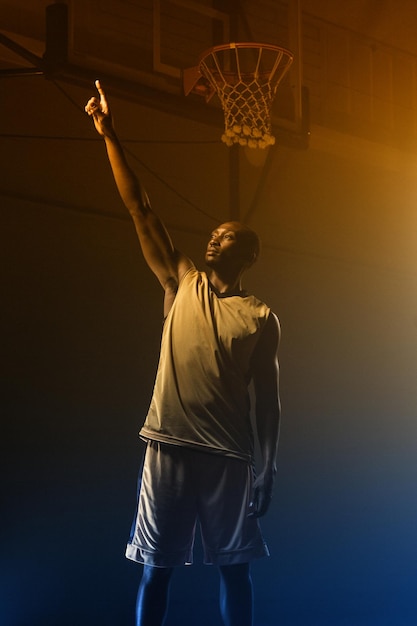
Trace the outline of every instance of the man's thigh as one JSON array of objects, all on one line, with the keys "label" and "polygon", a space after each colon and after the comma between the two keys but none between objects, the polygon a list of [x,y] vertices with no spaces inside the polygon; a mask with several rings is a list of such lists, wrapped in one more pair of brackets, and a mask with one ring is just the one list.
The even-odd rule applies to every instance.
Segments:
[{"label": "man's thigh", "polygon": [[205,556],[205,562],[220,565],[237,564],[247,562],[253,559],[268,555],[268,550],[263,539],[257,518],[249,517],[253,483],[253,469],[249,464],[238,459],[214,455],[209,455],[205,468],[201,475],[199,491],[199,505],[198,512],[201,526]]},{"label": "man's thigh", "polygon": [[134,530],[128,549],[132,555],[133,560],[156,566],[169,567],[190,562],[197,514],[197,505],[192,478],[183,457],[182,448],[150,441],[147,446],[143,467],[139,494],[138,507]]}]

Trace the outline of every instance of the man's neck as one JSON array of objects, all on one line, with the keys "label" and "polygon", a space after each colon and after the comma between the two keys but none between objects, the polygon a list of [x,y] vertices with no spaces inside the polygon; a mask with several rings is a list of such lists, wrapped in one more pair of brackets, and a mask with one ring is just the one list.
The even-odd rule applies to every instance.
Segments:
[{"label": "man's neck", "polygon": [[221,294],[240,295],[242,292],[241,276],[240,275],[232,277],[221,276],[214,271],[209,272],[209,280],[211,284],[218,293]]}]

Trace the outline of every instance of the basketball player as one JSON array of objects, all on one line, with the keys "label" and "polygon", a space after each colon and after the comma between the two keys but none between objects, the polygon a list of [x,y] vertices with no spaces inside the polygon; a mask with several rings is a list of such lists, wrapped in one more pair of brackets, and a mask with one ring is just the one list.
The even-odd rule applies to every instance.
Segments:
[{"label": "basketball player", "polygon": [[[205,563],[217,565],[220,575],[220,610],[225,626],[251,626],[253,609],[250,561],[269,554],[261,533],[258,518],[268,510],[275,476],[280,416],[277,353],[280,333],[279,322],[268,306],[242,289],[242,275],[256,261],[259,251],[259,239],[251,229],[237,222],[224,222],[210,233],[205,258],[209,273],[198,271],[192,261],[174,246],[166,229],[152,209],[148,196],[129,166],[114,130],[111,113],[103,89],[97,80],[98,98],[92,97],[85,107],[104,141],[118,191],[133,220],[146,262],[157,277],[164,291],[164,324],[159,363],[152,400],[139,436],[147,442],[137,510],[125,556],[144,565],[137,601],[137,626],[161,626],[166,614],[170,579],[175,567],[190,563],[197,520],[201,529]],[[253,381],[256,400],[256,427],[263,464],[255,480],[253,467],[254,438],[250,422],[248,386]]]}]

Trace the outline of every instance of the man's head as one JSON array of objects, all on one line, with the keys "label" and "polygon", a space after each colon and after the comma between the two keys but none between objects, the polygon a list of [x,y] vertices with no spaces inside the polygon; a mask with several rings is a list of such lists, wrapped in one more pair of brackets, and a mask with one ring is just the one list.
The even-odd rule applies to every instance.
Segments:
[{"label": "man's head", "polygon": [[258,258],[260,250],[260,241],[258,235],[251,229],[245,225],[235,221],[231,221],[222,224],[212,231],[209,241],[205,259],[208,266],[213,269],[219,268],[230,269],[230,270],[238,268],[242,270],[249,268]]}]

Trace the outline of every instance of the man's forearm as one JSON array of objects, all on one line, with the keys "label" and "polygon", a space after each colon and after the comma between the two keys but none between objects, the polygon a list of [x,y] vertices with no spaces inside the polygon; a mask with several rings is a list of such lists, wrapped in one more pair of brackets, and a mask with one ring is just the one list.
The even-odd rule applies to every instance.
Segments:
[{"label": "man's forearm", "polygon": [[123,202],[132,216],[139,217],[148,213],[149,209],[149,202],[147,196],[140,183],[127,162],[125,154],[118,138],[114,133],[104,136],[107,153],[116,185]]},{"label": "man's forearm", "polygon": [[263,471],[275,473],[276,469],[276,460],[278,449],[280,429],[280,408],[279,403],[272,409],[266,410],[258,410],[257,415],[257,431],[263,466]]}]

